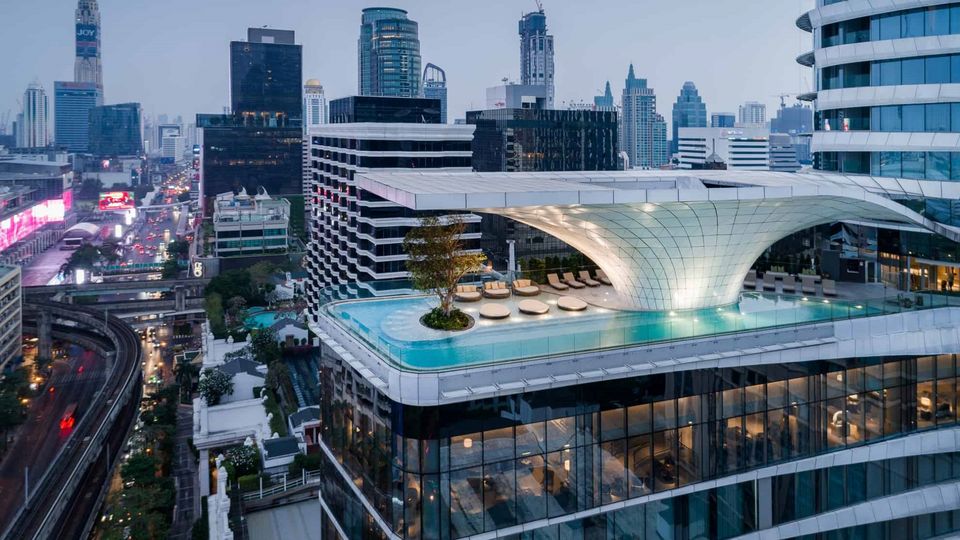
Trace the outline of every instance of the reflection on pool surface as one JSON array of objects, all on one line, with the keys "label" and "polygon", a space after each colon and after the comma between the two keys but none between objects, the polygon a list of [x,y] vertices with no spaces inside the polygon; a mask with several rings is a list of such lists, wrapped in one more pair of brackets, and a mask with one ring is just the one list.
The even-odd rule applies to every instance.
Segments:
[{"label": "reflection on pool surface", "polygon": [[[419,318],[438,303],[434,297],[410,296],[370,300],[347,301],[329,304],[327,310],[339,324],[400,367],[416,370],[436,370],[453,369],[493,362],[501,362],[584,351],[790,325],[859,317],[883,313],[885,307],[879,300],[870,304],[819,298],[757,293],[744,293],[737,304],[726,307],[674,312],[652,312],[620,311],[592,306],[583,312],[565,312],[556,308],[556,296],[542,294],[538,299],[551,305],[550,313],[541,316],[523,315],[517,310],[515,297],[502,301],[487,300],[457,306],[477,320],[474,327],[464,332],[446,332],[429,329],[419,324]],[[493,301],[510,307],[512,315],[506,320],[490,321],[478,318],[479,306]]]},{"label": "reflection on pool surface", "polygon": [[[273,325],[278,319],[285,318],[295,318],[295,314],[289,313],[281,313],[263,310],[260,308],[254,308],[247,312],[252,314],[246,318],[244,322],[245,326],[249,329],[258,329],[267,328]],[[258,309],[258,311],[253,310]]]}]

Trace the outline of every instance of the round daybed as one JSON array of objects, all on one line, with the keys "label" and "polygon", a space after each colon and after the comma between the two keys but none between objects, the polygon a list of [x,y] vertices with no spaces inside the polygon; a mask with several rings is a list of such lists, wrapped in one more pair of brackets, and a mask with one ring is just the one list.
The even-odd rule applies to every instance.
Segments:
[{"label": "round daybed", "polygon": [[567,311],[582,311],[587,309],[587,303],[579,298],[568,296],[562,296],[557,301],[557,306],[561,309]]},{"label": "round daybed", "polygon": [[537,300],[533,300],[527,299],[528,300],[523,300],[518,303],[518,308],[521,313],[532,315],[541,315],[546,314],[549,310],[549,305]]}]

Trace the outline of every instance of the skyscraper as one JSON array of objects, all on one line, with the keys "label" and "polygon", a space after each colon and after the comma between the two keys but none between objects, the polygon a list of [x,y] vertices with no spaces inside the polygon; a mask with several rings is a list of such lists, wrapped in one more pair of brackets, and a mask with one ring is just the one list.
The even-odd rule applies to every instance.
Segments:
[{"label": "skyscraper", "polygon": [[555,95],[554,80],[555,69],[554,58],[554,36],[547,34],[546,16],[542,8],[538,11],[525,14],[519,22],[519,32],[521,43],[521,84],[542,85],[547,87],[547,108],[553,108]]},{"label": "skyscraper", "polygon": [[323,87],[319,80],[315,79],[309,79],[304,86],[303,124],[306,132],[310,127],[321,125],[327,123],[327,103]]},{"label": "skyscraper", "polygon": [[765,104],[753,101],[748,101],[739,107],[739,124],[743,127],[764,127],[766,123],[766,108]]},{"label": "skyscraper", "polygon": [[662,116],[656,112],[656,96],[654,90],[648,87],[646,79],[637,78],[631,63],[622,96],[621,149],[628,155],[630,167],[647,168],[655,168],[666,164],[669,160],[666,136],[666,125]]},{"label": "skyscraper", "polygon": [[90,110],[99,105],[103,105],[103,94],[95,83],[81,83],[65,81],[55,81],[53,85],[54,121],[54,135],[57,145],[66,149],[71,152],[86,152],[90,139]]},{"label": "skyscraper", "polygon": [[731,128],[735,127],[736,121],[736,114],[731,112],[716,112],[711,114],[711,118],[710,127],[715,128]]},{"label": "skyscraper", "polygon": [[17,135],[17,146],[23,148],[45,147],[49,144],[48,135],[48,101],[45,91],[39,81],[35,81],[28,86],[24,94],[22,106],[22,121],[18,124]]},{"label": "skyscraper", "polygon": [[233,113],[248,116],[260,116],[266,126],[285,126],[295,127],[300,125],[302,114],[302,47],[296,44],[294,31],[273,29],[249,28],[247,41],[233,41],[230,45],[231,67],[231,102]]},{"label": "skyscraper", "polygon": [[74,76],[74,82],[83,83],[94,83],[101,92],[103,88],[100,43],[100,15],[96,0],[79,0],[75,14],[76,26],[76,54]]},{"label": "skyscraper", "polygon": [[422,83],[423,93],[423,97],[433,99],[439,99],[441,104],[441,123],[447,124],[447,92],[445,71],[432,63],[428,63],[424,70]]},{"label": "skyscraper", "polygon": [[120,156],[138,156],[143,152],[141,107],[139,103],[125,103],[95,107],[90,110],[89,127],[89,152],[94,155],[103,157]]},{"label": "skyscraper", "polygon": [[420,96],[421,58],[417,22],[407,18],[407,12],[401,9],[376,7],[363,9],[358,44],[358,89],[360,95],[403,97],[416,97]]},{"label": "skyscraper", "polygon": [[608,80],[605,85],[605,90],[603,95],[594,96],[594,105],[596,110],[601,111],[615,111],[616,109],[613,96],[611,89],[610,83]]},{"label": "skyscraper", "polygon": [[678,132],[679,128],[691,127],[696,128],[707,126],[707,113],[706,106],[703,102],[694,83],[687,80],[683,85],[677,100],[673,106],[672,115],[672,128],[671,153],[676,153],[678,146]]}]

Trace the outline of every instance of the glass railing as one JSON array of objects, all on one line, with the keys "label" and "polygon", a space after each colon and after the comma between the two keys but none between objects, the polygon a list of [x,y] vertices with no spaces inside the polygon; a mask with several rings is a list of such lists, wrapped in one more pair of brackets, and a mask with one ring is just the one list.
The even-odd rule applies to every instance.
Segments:
[{"label": "glass railing", "polygon": [[[419,324],[418,317],[437,304],[436,297],[411,292],[409,281],[377,282],[376,293],[360,283],[322,289],[321,304],[331,319],[397,368],[409,371],[441,371],[488,364],[520,361],[651,344],[709,338],[769,330],[780,330],[842,320],[880,316],[949,307],[960,307],[960,297],[928,292],[888,292],[882,296],[863,299],[743,291],[738,303],[727,306],[685,311],[660,312],[626,311],[591,305],[584,312],[566,312],[556,308],[556,294],[542,293],[536,299],[551,305],[550,313],[542,316],[522,315],[515,304],[524,298],[514,296],[501,302],[511,308],[511,316],[505,320],[493,321],[480,318],[477,311],[484,302],[458,303],[457,307],[474,317],[475,327],[465,332],[441,332],[428,329]],[[382,303],[364,302],[377,298]],[[397,294],[390,291],[393,284]]]}]

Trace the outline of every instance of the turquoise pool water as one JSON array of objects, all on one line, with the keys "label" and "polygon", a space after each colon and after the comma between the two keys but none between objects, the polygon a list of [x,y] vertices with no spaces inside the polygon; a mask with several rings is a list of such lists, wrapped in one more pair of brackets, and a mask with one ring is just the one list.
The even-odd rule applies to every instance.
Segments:
[{"label": "turquoise pool water", "polygon": [[253,308],[259,311],[250,310],[248,313],[254,313],[245,319],[245,326],[249,329],[256,329],[267,328],[273,325],[279,318],[294,317],[293,314],[280,313],[262,310],[262,308]]},{"label": "turquoise pool water", "polygon": [[611,310],[592,306],[580,313],[563,312],[552,306],[548,316],[519,315],[514,299],[505,302],[514,315],[503,321],[487,321],[476,316],[477,304],[459,304],[478,321],[472,329],[461,332],[440,332],[423,327],[417,319],[437,304],[432,297],[401,297],[386,299],[349,301],[330,304],[326,308],[339,324],[386,357],[405,368],[416,370],[443,370],[494,362],[500,362],[703,336],[880,314],[886,307],[879,301],[870,304],[759,293],[743,293],[738,303],[727,307],[677,312],[640,312]]}]

